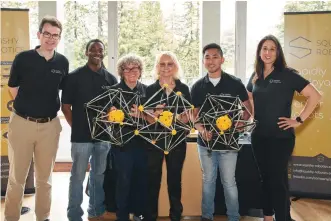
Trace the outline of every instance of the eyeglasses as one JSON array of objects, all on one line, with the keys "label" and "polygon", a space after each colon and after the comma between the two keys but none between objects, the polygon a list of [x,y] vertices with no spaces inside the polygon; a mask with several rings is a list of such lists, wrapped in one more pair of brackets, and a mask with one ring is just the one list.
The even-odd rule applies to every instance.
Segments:
[{"label": "eyeglasses", "polygon": [[51,38],[55,40],[58,40],[61,36],[58,34],[52,34],[48,32],[47,33],[46,31],[41,34],[46,38]]},{"label": "eyeglasses", "polygon": [[169,68],[173,68],[174,67],[174,63],[173,62],[165,63],[161,62],[163,63],[159,63],[159,66],[162,68],[168,67]]},{"label": "eyeglasses", "polygon": [[124,73],[135,72],[139,72],[140,70],[140,68],[138,67],[134,67],[132,68],[125,68],[123,69]]}]

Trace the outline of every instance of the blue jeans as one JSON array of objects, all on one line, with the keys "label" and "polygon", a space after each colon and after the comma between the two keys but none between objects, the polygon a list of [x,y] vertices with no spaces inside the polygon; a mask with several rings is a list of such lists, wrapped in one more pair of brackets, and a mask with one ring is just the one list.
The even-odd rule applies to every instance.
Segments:
[{"label": "blue jeans", "polygon": [[81,207],[83,199],[83,182],[85,178],[86,170],[88,165],[89,159],[91,168],[89,175],[89,203],[87,211],[88,213],[88,217],[96,217],[101,215],[105,212],[104,199],[104,188],[103,190],[104,173],[106,168],[107,160],[107,156],[110,149],[110,144],[103,142],[97,142],[95,143],[72,143],[71,154],[73,162],[71,173],[69,188],[69,199],[67,211],[67,216],[70,221],[82,221],[82,216],[84,213]]},{"label": "blue jeans", "polygon": [[227,215],[229,221],[239,221],[240,217],[239,212],[238,191],[235,179],[235,174],[237,158],[238,153],[235,151],[212,151],[210,154],[205,147],[198,145],[198,149],[203,175],[202,212],[202,217],[208,219],[213,220],[214,208],[214,203],[216,186],[217,172],[218,166],[220,171],[220,176],[224,191],[225,201],[227,209]]}]

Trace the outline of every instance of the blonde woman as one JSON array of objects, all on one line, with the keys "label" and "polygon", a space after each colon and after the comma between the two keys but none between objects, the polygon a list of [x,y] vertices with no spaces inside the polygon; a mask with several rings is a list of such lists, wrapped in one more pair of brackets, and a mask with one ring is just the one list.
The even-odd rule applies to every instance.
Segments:
[{"label": "blonde woman", "polygon": [[[162,164],[165,157],[167,168],[167,176],[168,192],[170,204],[170,217],[171,221],[180,220],[183,209],[181,201],[181,178],[183,165],[186,154],[186,141],[184,140],[174,149],[167,155],[166,155],[161,151],[155,148],[150,148],[148,152],[148,176],[149,182],[147,214],[147,220],[152,221],[156,220],[158,216],[158,200],[162,174]],[[154,72],[157,79],[156,82],[147,87],[146,92],[146,98],[148,99],[151,97],[165,84],[169,85],[165,90],[163,95],[160,93],[154,97],[152,103],[159,102],[158,105],[162,105],[166,108],[172,103],[173,99],[169,96],[168,102],[161,101],[161,96],[169,95],[172,91],[176,92],[178,91],[182,92],[184,98],[190,101],[190,95],[188,86],[181,82],[179,78],[181,71],[180,65],[176,56],[174,53],[167,51],[159,54],[156,58],[154,68]],[[153,115],[161,114],[159,110],[156,110]]]}]

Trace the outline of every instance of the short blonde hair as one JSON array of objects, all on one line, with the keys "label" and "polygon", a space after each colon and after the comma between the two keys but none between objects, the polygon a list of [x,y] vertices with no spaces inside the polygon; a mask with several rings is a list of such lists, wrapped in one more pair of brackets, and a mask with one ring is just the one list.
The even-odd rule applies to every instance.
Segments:
[{"label": "short blonde hair", "polygon": [[159,63],[162,56],[165,55],[169,56],[173,61],[176,67],[177,71],[175,74],[174,78],[179,80],[182,75],[182,69],[176,55],[173,52],[169,51],[161,51],[156,57],[154,67],[152,72],[156,79],[159,79]]},{"label": "short blonde hair", "polygon": [[124,70],[128,64],[129,65],[132,64],[137,65],[140,70],[140,75],[139,79],[140,79],[142,74],[144,70],[144,66],[142,58],[140,56],[133,54],[129,54],[120,58],[117,63],[117,72],[121,79],[123,79],[123,76]]}]

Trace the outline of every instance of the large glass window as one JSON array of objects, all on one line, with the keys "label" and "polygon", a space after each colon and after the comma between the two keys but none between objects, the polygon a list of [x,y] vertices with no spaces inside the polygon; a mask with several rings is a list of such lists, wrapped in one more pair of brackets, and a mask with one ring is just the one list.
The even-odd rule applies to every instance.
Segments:
[{"label": "large glass window", "polygon": [[33,48],[38,45],[39,41],[37,37],[38,27],[39,29],[38,10],[38,1],[1,1],[1,8],[25,9],[29,9],[29,24],[30,48]]},{"label": "large glass window", "polygon": [[119,34],[119,38],[118,53],[119,57],[129,53],[134,53],[143,57],[146,66],[142,81],[147,84],[154,82],[155,79],[152,72],[155,56],[159,52],[165,50],[173,51],[177,56],[182,67],[183,71],[182,81],[190,85],[200,76],[199,69],[199,53],[200,47],[199,42],[200,28],[199,30],[200,20],[200,2],[196,1],[189,1],[185,2],[172,0],[174,1],[136,1],[118,2]]},{"label": "large glass window", "polygon": [[220,28],[221,32],[221,37],[220,42],[224,55],[225,61],[223,65],[222,64],[222,69],[226,72],[230,74],[235,74],[235,7],[236,1],[232,1],[226,0],[225,1],[221,1],[221,18],[220,22],[221,26]]},{"label": "large glass window", "polygon": [[[63,29],[62,38],[59,46],[58,51],[66,56],[70,62],[70,69],[71,71],[85,64],[87,61],[85,54],[85,48],[86,44],[89,40],[97,38],[101,40],[105,43],[106,49],[108,42],[108,1],[57,1],[57,9],[58,17],[63,24]],[[104,63],[107,68],[108,64],[107,55],[104,59]]]}]

